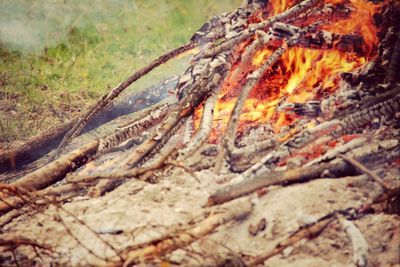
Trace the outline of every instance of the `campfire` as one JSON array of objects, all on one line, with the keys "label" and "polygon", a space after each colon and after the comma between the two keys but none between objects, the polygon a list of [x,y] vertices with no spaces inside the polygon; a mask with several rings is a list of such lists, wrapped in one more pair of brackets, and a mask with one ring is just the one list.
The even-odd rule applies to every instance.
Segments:
[{"label": "campfire", "polygon": [[[54,261],[60,264],[131,266],[144,263],[163,264],[237,266],[255,266],[270,260],[274,266],[280,266],[276,254],[296,260],[308,255],[298,243],[321,235],[321,247],[329,252],[346,245],[327,245],[325,233],[339,235],[341,227],[353,249],[352,260],[340,253],[339,261],[345,265],[352,261],[357,266],[367,266],[368,261],[381,266],[389,264],[393,253],[368,251],[369,243],[382,239],[390,248],[400,236],[380,237],[379,224],[370,221],[386,222],[395,228],[399,226],[398,210],[400,145],[399,141],[400,83],[400,4],[395,1],[339,0],[272,1],[249,0],[236,10],[213,18],[202,26],[192,37],[189,43],[167,53],[134,74],[112,90],[80,117],[21,146],[0,155],[0,162],[18,170],[2,179],[8,182],[0,185],[0,224],[14,233],[0,232],[0,246],[14,257],[0,257],[0,262],[11,260],[30,264],[38,258],[37,249],[42,252],[41,261],[46,264]],[[131,84],[158,66],[183,53],[192,53],[187,70],[169,85],[144,90],[145,96],[162,95],[159,91],[172,92],[173,96],[156,98],[143,110],[114,120],[100,127],[105,134],[93,139],[89,133],[81,135],[91,121],[113,111],[112,101]],[[35,170],[27,173],[21,169],[30,151],[54,148],[55,139],[59,146],[34,164]],[[29,234],[28,229],[38,233],[46,220],[45,227],[50,232],[57,225],[56,239],[46,242]],[[124,213],[114,225],[98,221],[97,213],[106,215]],[[226,246],[225,235],[232,235],[237,247]],[[207,241],[217,244],[214,252],[204,248]],[[301,220],[290,211],[297,204]],[[364,237],[366,224],[376,227]],[[98,245],[89,244],[83,239],[94,239]],[[30,228],[30,221],[41,226]],[[321,264],[332,265],[332,259]]]},{"label": "campfire", "polygon": [[[330,17],[321,27],[319,32],[309,33],[304,38],[303,44],[288,49],[274,65],[262,75],[261,79],[251,91],[249,96],[244,105],[240,120],[239,130],[258,123],[271,123],[275,131],[279,132],[280,127],[293,124],[296,119],[294,115],[282,112],[278,112],[277,107],[286,103],[304,103],[311,100],[320,100],[336,90],[339,84],[341,73],[350,72],[369,62],[376,55],[378,44],[377,29],[373,21],[373,15],[378,12],[379,6],[361,1],[351,1],[347,3],[336,1],[328,1],[325,5],[307,13],[303,18],[292,21],[293,25],[303,27],[318,20],[320,13]],[[235,104],[236,98],[244,84],[246,76],[260,67],[265,60],[270,57],[276,47],[282,46],[284,37],[269,43],[254,52],[250,62],[239,62],[232,69],[228,78],[224,83],[222,91],[218,98],[215,110],[212,140],[216,140],[218,133],[222,134]],[[278,14],[296,3],[282,3],[278,1],[271,1],[262,15],[267,17]],[[245,40],[237,53],[243,54],[253,40]],[[199,126],[203,106],[196,110],[195,126]],[[253,20],[263,20],[256,17]]]}]

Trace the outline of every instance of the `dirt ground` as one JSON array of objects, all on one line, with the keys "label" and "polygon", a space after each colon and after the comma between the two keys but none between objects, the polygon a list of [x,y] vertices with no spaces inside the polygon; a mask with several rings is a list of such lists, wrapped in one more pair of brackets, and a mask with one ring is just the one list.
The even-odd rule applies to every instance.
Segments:
[{"label": "dirt ground", "polygon": [[[228,174],[218,176],[210,170],[197,171],[194,176],[178,168],[167,168],[158,183],[153,184],[134,179],[130,180],[113,191],[99,197],[92,197],[85,195],[72,198],[64,205],[62,210],[53,205],[40,209],[33,213],[28,211],[4,226],[1,231],[10,234],[14,233],[52,247],[54,251],[51,256],[41,255],[42,259],[36,257],[34,251],[27,247],[18,249],[21,263],[25,257],[36,258],[37,266],[48,266],[52,264],[70,266],[107,265],[101,258],[115,259],[115,252],[98,238],[101,237],[117,249],[122,249],[156,239],[174,231],[187,228],[201,221],[206,215],[236,208],[245,202],[252,202],[253,208],[248,217],[218,227],[214,233],[199,240],[182,250],[178,250],[151,264],[163,264],[187,266],[214,266],[219,264],[226,265],[228,258],[231,266],[240,266],[241,260],[261,254],[271,249],[298,229],[336,210],[361,207],[383,192],[367,175],[335,179],[323,178],[304,183],[287,186],[273,186],[264,191],[225,204],[219,207],[205,208],[207,198],[219,188],[223,187],[232,175]],[[339,223],[335,221],[313,240],[304,239],[265,262],[263,266],[355,266],[352,262],[353,251],[351,242]],[[369,247],[368,266],[400,266],[400,215],[378,213],[366,215],[353,221],[366,238]],[[113,164],[101,165],[104,159],[90,164],[78,171],[78,174],[109,171]],[[76,140],[72,147],[107,131],[109,124]],[[0,257],[4,264],[11,261],[11,255],[5,254]],[[107,156],[112,158],[125,152],[117,152]],[[123,121],[127,118],[120,118],[119,122]]]}]

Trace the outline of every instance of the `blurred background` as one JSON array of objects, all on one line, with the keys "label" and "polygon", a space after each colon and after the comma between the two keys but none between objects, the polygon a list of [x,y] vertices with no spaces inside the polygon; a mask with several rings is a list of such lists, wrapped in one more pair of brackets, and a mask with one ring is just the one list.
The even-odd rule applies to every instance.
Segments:
[{"label": "blurred background", "polygon": [[[22,141],[56,124],[61,123],[77,115],[109,90],[134,72],[165,52],[188,42],[191,35],[208,19],[220,13],[236,9],[243,0],[51,0],[0,0],[0,143],[4,148],[13,141]],[[139,90],[179,73],[185,69],[187,59],[181,58],[165,65],[131,86],[129,90]]]}]

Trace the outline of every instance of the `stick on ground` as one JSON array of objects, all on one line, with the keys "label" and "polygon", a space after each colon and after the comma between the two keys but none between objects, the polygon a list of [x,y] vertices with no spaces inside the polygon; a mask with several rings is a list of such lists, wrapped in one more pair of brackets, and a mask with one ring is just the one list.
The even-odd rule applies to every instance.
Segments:
[{"label": "stick on ground", "polygon": [[219,226],[233,220],[237,220],[246,217],[252,210],[252,204],[247,200],[241,200],[228,208],[220,212],[216,212],[212,214],[207,218],[192,228],[175,233],[164,239],[154,241],[145,246],[126,252],[126,259],[123,266],[130,266],[135,263],[138,263],[142,260],[151,260],[162,256],[175,250],[185,247],[194,242],[210,234]]}]

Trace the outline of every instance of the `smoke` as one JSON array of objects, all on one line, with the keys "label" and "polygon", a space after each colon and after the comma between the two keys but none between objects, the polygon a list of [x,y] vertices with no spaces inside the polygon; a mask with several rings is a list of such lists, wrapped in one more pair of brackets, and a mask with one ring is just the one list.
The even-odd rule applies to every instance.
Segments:
[{"label": "smoke", "polygon": [[39,1],[31,0],[0,0],[0,44],[8,49],[26,52],[36,52],[48,47],[54,46],[64,41],[72,28],[82,29],[88,26],[97,27],[103,23],[109,22],[122,15],[120,11],[123,11],[123,15],[136,13],[137,8],[134,1],[124,0],[83,1],[77,0],[43,0]]}]

